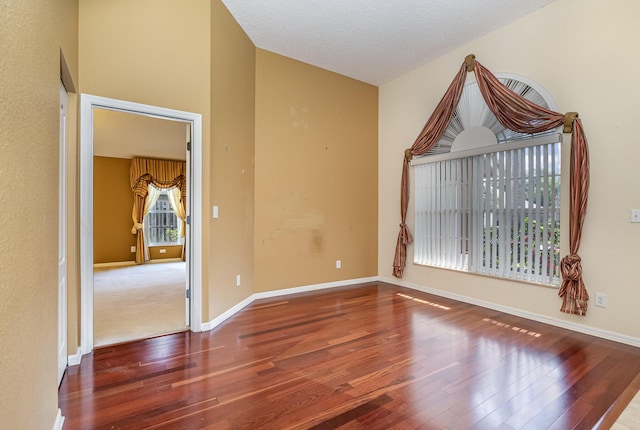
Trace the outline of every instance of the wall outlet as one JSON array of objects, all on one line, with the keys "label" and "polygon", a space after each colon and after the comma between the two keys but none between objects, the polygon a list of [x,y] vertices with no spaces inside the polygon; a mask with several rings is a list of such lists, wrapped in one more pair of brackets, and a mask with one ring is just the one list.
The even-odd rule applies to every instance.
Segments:
[{"label": "wall outlet", "polygon": [[336,260],[336,269],[340,269],[341,267],[341,260]]},{"label": "wall outlet", "polygon": [[136,246],[131,246],[131,253],[135,253],[136,251]]},{"label": "wall outlet", "polygon": [[241,275],[238,274],[236,277],[236,285],[238,288],[241,284]]},{"label": "wall outlet", "polygon": [[163,249],[159,249],[159,253],[162,254],[166,253],[166,249],[162,248]]},{"label": "wall outlet", "polygon": [[602,293],[596,293],[595,300],[595,306],[605,308],[607,307],[607,295]]}]

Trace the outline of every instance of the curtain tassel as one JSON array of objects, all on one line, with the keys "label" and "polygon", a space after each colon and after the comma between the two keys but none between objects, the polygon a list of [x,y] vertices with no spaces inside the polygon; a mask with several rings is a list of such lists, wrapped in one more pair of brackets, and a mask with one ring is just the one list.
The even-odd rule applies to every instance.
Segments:
[{"label": "curtain tassel", "polygon": [[578,112],[567,112],[566,114],[565,112],[564,120],[563,133],[572,133],[573,131],[573,126],[575,119],[579,116]]},{"label": "curtain tassel", "polygon": [[473,72],[474,70],[475,55],[474,54],[470,54],[465,57],[464,63],[466,66],[467,73],[468,72]]}]

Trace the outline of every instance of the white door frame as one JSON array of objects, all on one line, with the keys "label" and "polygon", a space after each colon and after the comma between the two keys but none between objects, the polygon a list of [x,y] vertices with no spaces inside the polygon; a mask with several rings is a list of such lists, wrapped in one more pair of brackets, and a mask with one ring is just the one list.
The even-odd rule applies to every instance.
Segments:
[{"label": "white door frame", "polygon": [[[191,327],[191,296],[190,275],[185,283],[185,294],[186,298],[185,303],[185,326]],[[192,237],[191,230],[191,223],[185,222],[183,226],[185,234],[185,242],[183,242],[184,249],[184,253],[187,262],[190,262],[190,248],[186,239]],[[191,206],[192,191],[191,186],[191,179],[186,181],[186,207],[190,208]],[[185,130],[186,132],[184,144],[188,146],[192,140],[192,135],[193,135],[191,123],[186,123]],[[191,169],[191,164],[193,161],[191,155],[191,149],[189,148],[189,153],[186,159],[186,172],[187,178],[192,178]],[[189,211],[184,213],[186,216],[190,215]]]},{"label": "white door frame", "polygon": [[187,208],[187,213],[191,215],[190,237],[186,237],[190,252],[188,256],[191,294],[190,307],[191,322],[190,331],[198,332],[202,330],[202,220],[200,216],[202,212],[202,118],[200,114],[176,110],[86,94],[81,94],[80,131],[80,253],[81,309],[80,316],[81,330],[80,337],[82,354],[90,353],[93,348],[93,318],[94,314],[93,301],[93,133],[93,111],[97,108],[142,115],[192,124],[190,196],[191,208]]},{"label": "white door frame", "polygon": [[68,94],[62,82],[60,84],[60,121],[59,152],[59,218],[58,241],[58,369],[57,376],[59,385],[61,382],[68,363],[67,338],[67,281],[68,277],[67,272],[67,183],[66,179],[67,171],[67,135],[68,113]]}]

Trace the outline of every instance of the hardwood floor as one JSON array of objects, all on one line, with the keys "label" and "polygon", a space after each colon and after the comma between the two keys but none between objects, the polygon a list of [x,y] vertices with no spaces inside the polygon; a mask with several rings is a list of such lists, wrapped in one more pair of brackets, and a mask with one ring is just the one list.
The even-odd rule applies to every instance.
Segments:
[{"label": "hardwood floor", "polygon": [[78,366],[69,368],[59,390],[59,404],[66,419],[64,429],[518,429],[577,429],[608,428],[638,390],[640,378],[640,348],[635,348],[487,309],[382,283],[374,283],[257,301],[211,332],[181,333],[96,350]]}]

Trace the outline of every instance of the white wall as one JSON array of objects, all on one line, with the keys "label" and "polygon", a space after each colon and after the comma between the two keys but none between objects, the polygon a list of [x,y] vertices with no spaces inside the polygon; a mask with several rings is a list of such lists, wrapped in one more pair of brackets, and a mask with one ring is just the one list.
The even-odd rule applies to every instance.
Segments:
[{"label": "white wall", "polygon": [[[640,224],[630,224],[630,208],[640,208],[640,154],[639,133],[634,127],[640,120],[640,59],[638,55],[640,2],[633,0],[606,2],[599,0],[559,0],[507,26],[473,41],[379,88],[379,277],[391,279],[393,256],[398,233],[400,176],[404,149],[410,147],[425,122],[444,93],[467,54],[474,53],[478,61],[493,72],[511,72],[531,78],[551,93],[561,112],[577,111],[582,119],[590,149],[591,163],[591,187],[581,249],[584,279],[591,298],[587,315],[582,317],[560,313],[561,299],[556,295],[558,289],[413,265],[413,246],[408,246],[407,267],[402,282],[440,290],[449,295],[460,295],[473,301],[482,301],[536,315],[544,319],[559,319],[568,325],[581,324],[587,331],[608,332],[640,344],[640,320],[637,316],[637,307],[640,300]],[[563,204],[564,229],[562,255],[567,254],[568,208],[567,192],[564,187]],[[608,294],[608,306],[605,310],[594,306],[596,292]],[[413,232],[413,199],[409,209],[409,225]]]}]

